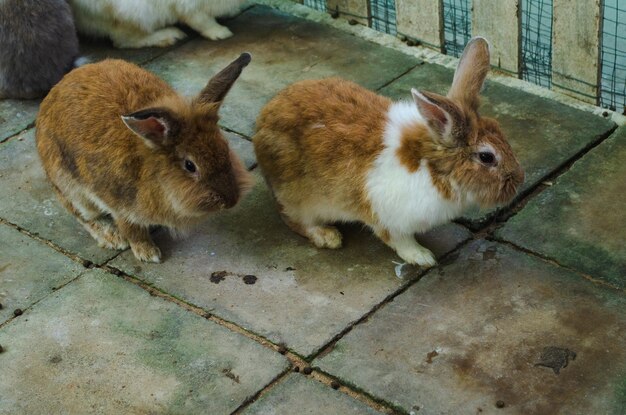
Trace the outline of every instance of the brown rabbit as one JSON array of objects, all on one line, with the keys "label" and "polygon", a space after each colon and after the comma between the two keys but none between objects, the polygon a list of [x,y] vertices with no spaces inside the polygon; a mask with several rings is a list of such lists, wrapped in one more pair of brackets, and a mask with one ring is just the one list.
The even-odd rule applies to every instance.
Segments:
[{"label": "brown rabbit", "polygon": [[196,98],[188,100],[181,97],[161,79],[137,66],[121,60],[108,60],[76,69],[64,77],[42,102],[37,121],[37,145],[44,168],[60,200],[102,247],[125,250],[129,244],[135,256],[142,261],[160,262],[161,253],[150,237],[149,226],[158,224],[181,231],[204,219],[210,212],[234,206],[252,184],[251,176],[229,147],[218,126],[218,111],[225,96],[252,57],[245,53],[213,77]]},{"label": "brown rabbit", "polygon": [[406,262],[430,267],[436,263],[433,253],[417,243],[413,233],[426,231],[458,216],[472,205],[490,206],[511,200],[525,175],[496,121],[478,114],[479,93],[490,68],[488,43],[482,38],[474,38],[468,44],[461,58],[448,97],[412,90],[414,102],[393,102],[353,83],[336,78],[304,81],[290,86],[278,94],[262,111],[257,120],[257,132],[253,139],[259,165],[277,200],[283,220],[294,231],[308,238],[318,247],[339,248],[342,242],[341,232],[329,224],[344,221],[360,221],[366,224]]}]

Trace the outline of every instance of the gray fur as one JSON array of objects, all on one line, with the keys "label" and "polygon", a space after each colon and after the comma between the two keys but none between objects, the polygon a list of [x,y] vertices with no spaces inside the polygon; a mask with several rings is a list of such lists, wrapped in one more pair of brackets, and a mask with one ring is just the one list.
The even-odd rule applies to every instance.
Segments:
[{"label": "gray fur", "polygon": [[65,0],[0,0],[0,98],[12,98],[29,99],[42,97],[71,69],[78,54],[78,41],[70,7]]}]

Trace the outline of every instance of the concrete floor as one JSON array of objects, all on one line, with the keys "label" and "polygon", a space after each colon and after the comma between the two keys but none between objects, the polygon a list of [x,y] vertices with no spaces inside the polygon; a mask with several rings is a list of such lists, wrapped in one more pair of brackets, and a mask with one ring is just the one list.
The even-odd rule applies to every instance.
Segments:
[{"label": "concrete floor", "polygon": [[[0,346],[0,414],[391,414],[626,414],[626,203],[624,181],[626,174],[626,129],[594,115],[489,81],[484,92],[483,112],[499,119],[528,174],[520,197],[499,211],[475,212],[417,238],[437,254],[441,265],[426,272],[406,265],[397,277],[397,256],[360,225],[343,226],[345,247],[335,251],[317,249],[282,225],[263,180],[237,208],[211,218],[185,240],[173,240],[166,231],[157,231],[156,240],[165,255],[163,264],[140,264],[131,253],[102,250],[58,203],[42,171],[35,148],[33,124],[39,102],[0,101]],[[229,142],[258,177],[250,139],[258,110],[280,89],[297,80],[338,75],[396,99],[408,99],[411,86],[442,92],[449,86],[453,72],[323,25],[257,5],[228,23],[236,36],[216,43],[192,36],[172,48],[119,52],[104,44],[84,44],[83,51],[94,61],[111,55],[131,60],[160,75],[184,94],[195,95],[214,73],[244,50],[252,53],[253,60],[229,95],[221,112]]]}]

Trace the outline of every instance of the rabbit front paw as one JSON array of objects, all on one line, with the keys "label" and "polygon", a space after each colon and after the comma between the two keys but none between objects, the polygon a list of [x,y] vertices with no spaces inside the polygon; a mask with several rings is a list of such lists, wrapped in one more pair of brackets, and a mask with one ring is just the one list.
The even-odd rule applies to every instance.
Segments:
[{"label": "rabbit front paw", "polygon": [[117,250],[125,250],[129,245],[125,237],[121,235],[114,223],[110,220],[105,218],[100,218],[88,221],[81,221],[81,222],[85,228],[102,248]]},{"label": "rabbit front paw", "polygon": [[411,264],[416,264],[422,267],[429,268],[435,266],[437,262],[435,257],[433,253],[429,250],[419,245],[412,246],[414,247],[409,247],[397,250],[397,254],[405,261]]},{"label": "rabbit front paw", "polygon": [[202,31],[202,35],[207,38],[213,40],[219,40],[226,39],[233,36],[233,33],[227,27],[217,24],[215,24],[206,29]]},{"label": "rabbit front paw", "polygon": [[136,258],[143,262],[160,263],[161,261],[161,251],[154,243],[146,241],[137,242],[131,243],[131,247],[132,251]]},{"label": "rabbit front paw", "polygon": [[307,229],[306,232],[313,244],[319,248],[325,248],[336,249],[342,247],[342,236],[338,229],[332,226],[312,226]]}]

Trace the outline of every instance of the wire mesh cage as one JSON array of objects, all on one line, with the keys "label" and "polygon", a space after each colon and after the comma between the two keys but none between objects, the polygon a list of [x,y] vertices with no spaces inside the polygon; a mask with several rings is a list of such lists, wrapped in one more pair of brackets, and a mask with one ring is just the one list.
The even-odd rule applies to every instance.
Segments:
[{"label": "wire mesh cage", "polygon": [[626,2],[618,0],[604,0],[603,13],[601,60],[600,105],[626,114]]},{"label": "wire mesh cage", "polygon": [[443,0],[442,4],[443,8],[444,45],[443,50],[444,53],[459,57],[465,46],[471,38],[471,0]]},{"label": "wire mesh cage", "polygon": [[397,33],[396,18],[396,7],[395,0],[370,0],[371,18],[371,27],[379,31],[395,35]]},{"label": "wire mesh cage", "polygon": [[520,74],[523,79],[545,87],[551,87],[552,69],[552,0],[522,0],[521,5],[521,57]]},{"label": "wire mesh cage", "polygon": [[[472,19],[480,33],[494,38],[501,52],[497,64],[501,69],[518,75],[524,80],[565,93],[587,102],[596,104],[626,114],[626,0],[578,0],[573,8],[568,2],[549,0],[511,0],[502,5],[501,0],[437,0],[417,6],[413,0],[351,0],[343,3],[342,14],[351,18],[360,17],[360,21],[379,31],[394,35],[400,32],[407,38],[439,49],[444,53],[459,57],[472,35]],[[327,0],[302,0],[306,6],[327,12]],[[494,20],[503,19],[508,22],[505,31],[511,30],[520,36],[503,36]],[[411,16],[398,15],[398,10]],[[580,44],[588,44],[589,48],[581,48]]]},{"label": "wire mesh cage", "polygon": [[304,0],[304,5],[312,8],[317,10],[326,11],[326,8],[327,4],[326,0]]}]

